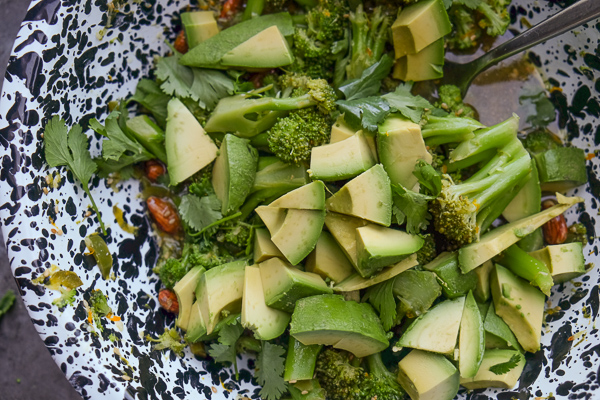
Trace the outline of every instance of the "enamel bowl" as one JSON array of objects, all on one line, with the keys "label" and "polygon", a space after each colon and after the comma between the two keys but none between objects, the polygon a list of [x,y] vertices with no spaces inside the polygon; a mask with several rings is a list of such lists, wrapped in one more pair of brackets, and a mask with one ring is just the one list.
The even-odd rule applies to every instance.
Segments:
[{"label": "enamel bowl", "polygon": [[[170,29],[186,2],[147,0],[126,5],[107,28],[107,2],[63,0],[39,0],[32,3],[13,48],[0,101],[0,147],[3,153],[0,181],[2,227],[13,271],[34,326],[68,380],[87,399],[137,398],[142,399],[231,399],[243,397],[258,399],[258,390],[252,380],[252,360],[239,359],[240,379],[235,382],[232,370],[194,357],[187,348],[185,357],[153,351],[144,336],[157,337],[175,318],[159,309],[156,296],[161,284],[152,272],[159,248],[146,215],[138,181],[131,180],[112,185],[94,176],[89,185],[109,230],[107,242],[114,259],[112,271],[115,279],[103,280],[93,258],[87,254],[83,238],[99,228],[96,216],[88,214],[90,200],[65,169],[49,169],[45,163],[42,142],[43,125],[54,115],[59,115],[70,125],[77,122],[86,127],[91,118],[105,119],[108,102],[130,96],[140,78],[149,75],[154,57],[168,51],[165,41],[174,39]],[[551,396],[555,398],[600,398],[600,335],[594,325],[600,306],[597,268],[585,276],[554,288],[546,313],[541,352],[527,355],[527,364],[519,385],[512,390],[482,390],[459,395],[463,399],[524,399]],[[594,233],[600,184],[596,177],[599,159],[592,157],[600,140],[599,114],[600,70],[599,25],[593,23],[533,49],[533,59],[554,88],[551,95],[558,109],[558,126],[564,135],[589,153],[588,167],[590,184],[571,193],[585,197],[585,206],[567,213],[570,222],[580,220]],[[74,304],[61,312],[51,302],[60,294],[31,282],[52,265],[76,272],[83,281]],[[94,288],[103,290],[120,322],[107,322],[103,335],[90,333],[83,301]],[[520,31],[525,20],[533,24],[556,12],[569,1],[520,1],[512,6],[513,28]],[[138,229],[134,236],[120,228],[112,210],[115,205],[124,211],[125,220]],[[598,247],[593,243],[585,247],[589,262],[598,262]],[[92,155],[100,154],[97,135],[91,142]],[[62,178],[57,188],[49,184],[48,175]],[[490,99],[498,92],[490,86]]]}]

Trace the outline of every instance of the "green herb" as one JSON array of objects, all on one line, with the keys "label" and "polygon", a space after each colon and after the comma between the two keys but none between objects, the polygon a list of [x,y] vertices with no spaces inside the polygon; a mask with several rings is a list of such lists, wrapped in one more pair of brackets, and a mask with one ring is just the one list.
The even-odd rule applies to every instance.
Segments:
[{"label": "green herb", "polygon": [[48,123],[45,128],[44,135],[44,139],[46,160],[50,167],[66,166],[75,176],[81,183],[84,190],[87,194],[97,215],[102,231],[106,235],[106,230],[101,218],[101,215],[90,192],[88,185],[90,178],[96,170],[97,166],[92,159],[88,150],[88,138],[82,131],[81,127],[76,124],[69,131],[64,121],[55,115]]},{"label": "green herb", "polygon": [[378,94],[380,89],[382,80],[387,76],[388,76],[393,66],[393,62],[392,58],[385,54],[379,61],[368,68],[364,70],[360,78],[344,82],[338,89],[344,94],[346,101],[360,99]]},{"label": "green herb", "polygon": [[364,129],[371,132],[375,132],[377,129],[377,124],[384,120],[389,113],[390,106],[381,97],[375,96],[353,100],[338,100],[336,103],[343,114],[344,112],[344,119],[352,128],[357,130]]},{"label": "green herb", "polygon": [[382,96],[382,98],[388,102],[389,106],[411,120],[415,123],[419,123],[425,110],[428,109],[432,109],[433,107],[427,100],[420,96],[412,95],[410,91],[412,87],[412,84],[405,83],[399,85],[394,92]]},{"label": "green herb", "polygon": [[6,291],[6,293],[0,299],[0,318],[10,310],[14,303],[16,298],[15,293],[11,290],[10,289]]},{"label": "green herb", "polygon": [[368,288],[363,301],[368,300],[379,313],[383,326],[386,331],[390,330],[394,325],[397,313],[397,308],[393,293],[394,279],[390,279]]},{"label": "green herb", "polygon": [[501,375],[507,373],[514,368],[517,367],[521,360],[521,354],[517,353],[511,357],[509,361],[502,363],[496,364],[490,367],[489,370],[490,371],[497,375]]},{"label": "green herb", "polygon": [[198,231],[200,231],[222,218],[221,209],[221,204],[216,195],[211,195],[200,197],[188,194],[188,195],[183,196],[179,207],[179,212],[182,219],[192,228]]},{"label": "green herb", "polygon": [[429,196],[419,193],[414,192],[406,188],[399,184],[392,184],[393,195],[393,204],[394,202],[393,213],[397,220],[398,224],[402,224],[406,219],[406,231],[411,234],[417,234],[426,229],[432,217],[429,211],[429,201],[434,200],[435,196]]},{"label": "green herb", "polygon": [[442,181],[440,173],[430,164],[421,159],[417,161],[414,169],[413,174],[417,178],[422,190],[421,191],[425,190],[425,194],[428,194],[432,196],[437,196],[441,193],[442,187]]},{"label": "green herb", "polygon": [[157,339],[153,339],[148,333],[146,336],[146,341],[157,343],[151,348],[154,350],[161,350],[168,349],[172,351],[180,357],[184,357],[184,350],[187,344],[182,342],[182,339],[178,332],[175,328],[167,329]]},{"label": "green herb", "polygon": [[276,400],[281,398],[282,394],[286,392],[287,386],[283,378],[285,360],[283,356],[286,350],[281,346],[262,341],[262,350],[258,355],[255,367],[255,375],[258,382],[262,387],[260,394],[261,398],[268,400]]},{"label": "green herb", "polygon": [[138,84],[134,95],[126,102],[136,102],[142,106],[151,113],[158,124],[163,128],[166,126],[167,110],[167,105],[171,97],[164,93],[157,82],[147,79],[142,79]]},{"label": "green herb", "polygon": [[553,104],[547,96],[543,88],[535,84],[526,84],[523,88],[519,98],[519,102],[525,109],[526,121],[536,128],[545,127],[556,119],[556,112]]},{"label": "green herb", "polygon": [[76,294],[77,294],[77,290],[75,288],[68,290],[62,289],[60,290],[61,294],[61,296],[57,298],[52,301],[52,304],[56,305],[59,308],[63,308],[74,303]]},{"label": "green herb", "polygon": [[100,134],[108,138],[102,142],[102,156],[106,161],[111,160],[120,163],[132,164],[154,158],[154,156],[145,149],[141,144],[127,136],[119,124],[119,117],[121,113],[118,111],[113,111],[108,116],[103,127],[96,119],[90,120],[90,127]]},{"label": "green herb", "polygon": [[218,362],[231,362],[235,367],[236,373],[237,375],[236,356],[236,343],[241,336],[244,330],[244,328],[239,324],[237,319],[235,319],[233,324],[224,325],[219,332],[218,343],[212,344],[208,350],[208,354]]}]

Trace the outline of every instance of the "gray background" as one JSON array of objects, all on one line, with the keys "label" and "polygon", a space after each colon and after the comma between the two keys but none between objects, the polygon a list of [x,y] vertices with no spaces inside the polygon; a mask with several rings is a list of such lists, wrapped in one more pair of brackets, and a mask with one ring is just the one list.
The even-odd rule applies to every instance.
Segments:
[{"label": "gray background", "polygon": [[[27,400],[31,399],[54,400],[76,400],[81,398],[74,390],[60,370],[54,362],[31,322],[21,298],[19,295],[12,309],[0,320],[0,400]],[[3,82],[5,70],[14,41],[26,12],[30,0],[0,0],[0,90]],[[4,242],[0,234],[0,297],[10,288],[18,294],[18,290],[10,270]]]}]

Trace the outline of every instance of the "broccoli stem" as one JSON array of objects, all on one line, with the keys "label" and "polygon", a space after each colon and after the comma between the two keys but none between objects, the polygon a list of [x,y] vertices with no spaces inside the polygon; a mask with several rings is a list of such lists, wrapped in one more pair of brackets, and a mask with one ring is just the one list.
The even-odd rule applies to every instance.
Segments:
[{"label": "broccoli stem", "polygon": [[450,173],[458,171],[483,162],[489,162],[498,152],[494,149],[490,149],[483,152],[477,154],[466,159],[462,160],[452,163],[446,164],[447,170]]},{"label": "broccoli stem", "polygon": [[491,150],[496,153],[486,164],[464,182],[480,180],[504,167],[510,159],[515,159],[526,155],[526,151],[523,147],[518,139],[514,138],[514,139],[497,152],[493,149],[475,155],[466,159],[459,161],[468,166],[476,164],[475,162],[469,164],[467,161],[473,159],[477,159],[480,154],[484,154]]},{"label": "broccoli stem", "polygon": [[547,266],[542,261],[538,260],[531,256],[515,244],[511,246],[502,253],[500,264],[508,268],[517,275],[529,281],[534,285],[539,287],[543,293],[549,296],[551,289],[554,284],[552,277]]},{"label": "broccoli stem", "polygon": [[476,131],[474,137],[466,141],[462,142],[451,152],[449,157],[451,162],[462,160],[489,149],[497,149],[502,147],[516,137],[519,124],[519,116],[513,115],[512,117],[494,126]]},{"label": "broccoli stem", "polygon": [[257,16],[260,16],[263,12],[265,6],[266,0],[248,0],[242,18],[243,21],[248,20]]},{"label": "broccoli stem", "polygon": [[395,375],[390,372],[385,365],[382,360],[381,353],[376,353],[366,357],[367,365],[368,365],[369,373],[375,376],[384,377],[391,380],[396,381]]},{"label": "broccoli stem", "polygon": [[477,224],[480,233],[487,231],[495,220],[500,217],[503,211],[514,198],[525,184],[527,180],[526,176],[515,186],[508,192],[501,196],[495,201],[477,213]]},{"label": "broccoli stem", "polygon": [[462,142],[470,139],[476,136],[472,133],[478,129],[484,127],[478,121],[469,118],[449,117],[443,117],[429,116],[427,124],[423,127],[421,132],[424,139],[428,146],[435,146],[445,144]]}]

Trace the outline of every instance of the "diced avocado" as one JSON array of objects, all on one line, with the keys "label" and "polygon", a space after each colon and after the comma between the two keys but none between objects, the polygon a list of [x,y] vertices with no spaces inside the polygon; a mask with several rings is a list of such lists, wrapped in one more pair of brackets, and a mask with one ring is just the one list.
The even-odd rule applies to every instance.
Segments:
[{"label": "diced avocado", "polygon": [[330,211],[353,216],[377,223],[384,226],[389,226],[391,223],[392,195],[389,177],[381,164],[377,164],[365,172],[348,182],[337,192],[326,201],[326,207]]},{"label": "diced avocado", "polygon": [[319,179],[325,181],[334,181],[348,179],[358,175],[367,170],[376,164],[376,159],[374,158],[365,135],[360,131],[354,135],[340,142],[314,147],[311,151],[311,157],[309,174],[314,179]]},{"label": "diced avocado", "polygon": [[256,266],[246,266],[245,269],[243,289],[243,297],[241,311],[241,322],[244,327],[252,330],[256,338],[262,340],[270,340],[280,336],[288,326],[290,318],[289,314],[280,310],[268,307],[265,301],[260,269]]},{"label": "diced avocado", "polygon": [[309,379],[295,382],[292,385],[288,385],[288,389],[291,395],[293,400],[327,400],[327,394],[325,390],[320,385],[318,379]]},{"label": "diced avocado", "polygon": [[437,79],[443,77],[443,69],[445,57],[444,39],[440,38],[415,54],[407,54],[396,60],[392,74],[393,78],[405,81],[421,81]]},{"label": "diced avocado", "polygon": [[275,233],[272,232],[271,240],[278,248],[290,263],[295,265],[302,261],[314,248],[320,236],[323,226],[325,218],[325,210],[313,210],[287,209],[285,219],[279,230]]},{"label": "diced avocado", "polygon": [[183,330],[187,330],[190,317],[191,308],[194,302],[195,290],[202,274],[205,272],[205,268],[198,266],[192,268],[173,288],[178,300],[179,308],[178,319],[177,317],[176,325]]},{"label": "diced avocado", "polygon": [[413,175],[414,168],[418,160],[422,159],[428,163],[432,163],[432,156],[427,150],[421,133],[421,129],[419,125],[398,115],[392,115],[384,120],[378,127],[378,150],[380,161],[388,175],[392,184],[400,184],[408,189],[413,189],[418,182],[417,178]]},{"label": "diced avocado", "polygon": [[217,156],[218,149],[212,140],[206,133],[194,116],[180,100],[174,98],[169,101],[167,108],[167,121],[165,135],[165,146],[167,155],[169,176],[171,185],[176,185],[188,178],[213,161]]},{"label": "diced avocado", "polygon": [[412,400],[452,400],[458,392],[459,386],[459,372],[451,362],[441,355],[419,350],[412,350],[409,354],[402,359],[399,363],[398,381],[403,388]]},{"label": "diced avocado", "polygon": [[301,298],[322,294],[331,294],[333,291],[318,274],[303,271],[285,264],[284,262],[277,258],[272,258],[259,264],[265,301],[268,306],[277,309],[291,313],[294,309],[297,301]]},{"label": "diced avocado", "polygon": [[329,231],[346,255],[353,266],[357,266],[356,239],[356,228],[368,225],[370,223],[362,219],[353,217],[331,212],[327,212],[325,219],[325,224]]},{"label": "diced avocado", "polygon": [[532,285],[537,286],[545,295],[550,296],[552,287],[555,285],[549,269],[546,264],[525,252],[517,246],[513,245],[508,248],[499,256],[494,260],[507,268],[516,275],[526,280]]},{"label": "diced avocado", "polygon": [[333,287],[334,291],[347,293],[356,291],[367,288],[390,279],[411,268],[418,265],[416,254],[413,254],[398,263],[383,269],[369,278],[364,278],[357,273],[355,273]]},{"label": "diced avocado", "polygon": [[470,378],[476,375],[482,360],[485,349],[485,337],[483,320],[476,302],[471,291],[466,298],[462,317],[460,325],[459,344],[459,369],[461,378]]},{"label": "diced avocado", "polygon": [[[486,349],[480,368],[473,378],[460,378],[460,384],[470,390],[480,389],[494,387],[509,389],[513,388],[516,384],[525,366],[525,357],[516,350]],[[497,374],[491,371],[490,368],[499,364],[507,363],[515,356],[520,357],[517,365],[504,374]]]},{"label": "diced avocado", "polygon": [[199,301],[195,301],[191,306],[190,311],[189,320],[185,336],[185,340],[189,343],[194,343],[200,340],[207,332],[207,327],[203,315],[202,310],[202,306]]},{"label": "diced avocado", "polygon": [[349,276],[353,274],[355,270],[343,251],[329,232],[322,231],[314,250],[309,255],[305,264],[306,271],[318,274],[325,279],[327,278],[334,282],[341,282]]},{"label": "diced avocado", "polygon": [[309,183],[308,177],[305,166],[301,165],[285,164],[276,157],[259,157],[258,170],[256,174],[251,192],[255,192],[268,189],[278,189],[282,187],[288,191],[302,186]]},{"label": "diced avocado", "polygon": [[497,315],[493,303],[489,307],[485,317],[484,324],[484,328],[486,336],[486,348],[510,348],[522,351],[522,348],[514,334],[504,320]]},{"label": "diced avocado", "polygon": [[233,67],[237,67],[257,69],[270,68],[276,68],[291,64],[294,60],[289,44],[276,25],[274,25],[263,30],[223,55],[221,59],[221,65]]},{"label": "diced avocado", "polygon": [[491,276],[491,283],[492,293],[496,314],[502,318],[510,328],[525,351],[534,352],[540,349],[540,344],[545,298],[544,294],[524,280],[517,277],[507,269],[501,266],[496,264]]},{"label": "diced avocado", "polygon": [[539,213],[533,215],[496,228],[481,236],[479,242],[472,243],[464,247],[459,250],[459,264],[464,274],[468,272],[494,257],[553,218],[561,214],[575,204],[583,202],[583,199],[579,197],[572,197],[568,198],[557,193],[558,204]]},{"label": "diced avocado", "polygon": [[294,25],[291,17],[289,13],[278,13],[276,14],[270,14],[251,19],[234,25],[205,40],[194,47],[181,57],[180,62],[184,65],[196,67],[223,68],[220,63],[223,56],[233,49],[271,26],[277,26],[279,30],[285,37],[293,35],[294,31]]},{"label": "diced avocado", "polygon": [[256,169],[258,160],[258,151],[249,144],[249,140],[241,138],[231,134],[226,134],[224,138],[213,168],[212,175],[212,184],[216,195],[221,202],[222,206],[221,212],[225,215],[239,208],[244,202],[252,187],[256,173]]},{"label": "diced avocado", "polygon": [[290,336],[284,371],[284,379],[286,382],[313,379],[316,361],[318,355],[321,350],[322,346],[317,344],[313,345],[304,345],[292,336]]},{"label": "diced avocado", "polygon": [[315,181],[291,191],[278,198],[269,205],[271,207],[287,208],[313,210],[325,210],[325,187],[322,181]]},{"label": "diced avocado", "polygon": [[434,301],[441,295],[442,289],[437,281],[436,275],[432,272],[426,271],[408,270],[396,276],[394,282],[393,293],[400,301],[398,306],[398,310],[402,317],[405,315],[411,319],[423,314],[430,309]]},{"label": "diced avocado", "polygon": [[168,161],[164,143],[165,139],[165,134],[163,130],[146,115],[141,115],[128,119],[126,122],[127,129],[134,137],[141,144],[161,161],[166,164]]},{"label": "diced avocado", "polygon": [[456,346],[458,337],[460,324],[465,302],[465,297],[461,297],[453,300],[446,300],[438,304],[423,314],[416,318],[400,338],[395,347],[407,347],[449,355],[453,354]]},{"label": "diced avocado", "polygon": [[244,274],[246,263],[244,260],[239,260],[210,269],[203,274],[196,289],[196,300],[200,303],[203,319],[206,325],[206,330],[209,335],[221,317],[221,311],[235,312],[239,312],[243,292],[244,280]]},{"label": "diced avocado", "polygon": [[404,56],[408,54],[414,54],[421,51],[434,42],[451,32],[452,26],[442,0],[423,0],[402,9],[392,27],[392,35],[396,59]]},{"label": "diced avocado", "polygon": [[369,277],[383,268],[398,262],[405,258],[409,255],[417,252],[423,245],[424,239],[417,235],[412,235],[400,230],[383,227],[372,224],[356,229],[357,251],[357,270],[362,277]]},{"label": "diced avocado", "polygon": [[582,149],[573,147],[558,147],[533,156],[536,161],[538,169],[541,186],[543,191],[559,192],[563,192],[584,184],[588,181],[586,166],[585,153]]},{"label": "diced avocado", "polygon": [[271,240],[270,235],[267,229],[259,228],[255,229],[254,244],[254,250],[253,255],[255,263],[261,262],[273,257],[284,257],[275,244]]},{"label": "diced avocado", "polygon": [[585,261],[583,254],[583,246],[581,242],[570,243],[557,245],[550,245],[540,250],[530,253],[530,255],[544,263],[548,268],[555,283],[563,283],[579,276],[586,272]]},{"label": "diced avocado", "polygon": [[303,298],[298,301],[292,317],[290,328],[290,335],[305,345],[311,345],[315,344],[328,345],[351,352],[358,357],[364,357],[381,351],[387,348],[389,344],[386,334],[376,313],[368,303],[357,303],[353,301],[345,301],[341,295],[326,294]]},{"label": "diced avocado", "polygon": [[277,233],[283,224],[285,220],[287,214],[287,210],[282,208],[266,206],[260,206],[255,209],[255,211],[261,219],[269,231],[272,236]]},{"label": "diced avocado", "polygon": [[216,20],[212,11],[192,11],[190,12],[185,12],[181,13],[181,20],[185,31],[188,47],[190,49],[219,33],[219,31]]},{"label": "diced avocado", "polygon": [[[343,115],[340,115],[332,126],[331,131],[330,144],[336,143],[349,138],[354,135],[358,132],[347,125],[344,119]],[[375,143],[375,137],[369,134],[365,134],[365,138],[367,141],[372,152],[374,158],[377,159],[377,147]]]},{"label": "diced avocado", "polygon": [[463,296],[476,288],[477,278],[475,272],[471,271],[465,274],[462,273],[458,264],[458,256],[456,252],[442,252],[434,260],[422,267],[436,274],[445,296],[451,299]]},{"label": "diced avocado", "polygon": [[474,293],[476,299],[481,302],[487,302],[491,296],[490,283],[489,279],[493,266],[492,261],[488,260],[478,267],[473,270],[477,278],[476,285],[473,293]]}]

